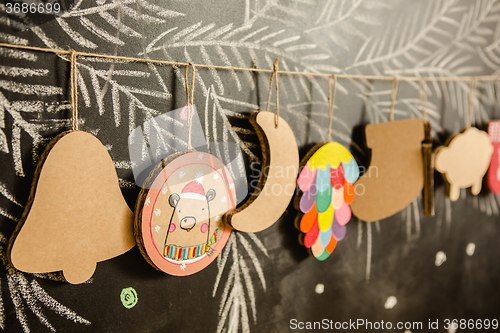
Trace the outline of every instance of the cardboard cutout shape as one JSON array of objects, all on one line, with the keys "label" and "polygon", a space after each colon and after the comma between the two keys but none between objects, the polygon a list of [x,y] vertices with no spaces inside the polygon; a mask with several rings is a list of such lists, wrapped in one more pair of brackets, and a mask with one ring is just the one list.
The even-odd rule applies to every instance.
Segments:
[{"label": "cardboard cutout shape", "polygon": [[296,226],[301,232],[305,233],[302,242],[309,250],[311,255],[321,261],[329,257],[335,248],[338,241],[342,240],[346,233],[346,224],[350,221],[351,213],[349,205],[355,197],[353,183],[359,178],[359,168],[353,156],[348,150],[338,143],[332,142],[327,143],[323,142],[315,146],[304,158],[301,163],[303,167],[297,180],[298,187],[304,192],[298,204],[300,211],[305,214],[297,217]]},{"label": "cardboard cutout shape", "polygon": [[448,186],[447,193],[451,201],[456,201],[460,197],[460,188],[465,188],[472,187],[471,191],[474,196],[480,193],[482,185],[482,180],[488,168],[493,151],[493,146],[487,133],[476,128],[471,127],[451,138],[446,146],[442,146],[437,149],[435,153],[435,167],[443,176]]},{"label": "cardboard cutout shape", "polygon": [[366,141],[367,147],[372,149],[371,162],[364,175],[359,178],[355,185],[357,195],[351,205],[352,213],[361,220],[368,222],[374,222],[391,216],[400,211],[418,197],[423,188],[424,182],[424,176],[422,150],[422,142],[424,138],[424,122],[419,119],[410,119],[378,124],[366,125]]},{"label": "cardboard cutout shape", "polygon": [[80,131],[72,131],[63,133],[52,140],[45,150],[35,173],[31,194],[24,213],[10,242],[9,255],[12,264],[19,270],[30,273],[43,273],[57,271],[62,271],[64,278],[69,282],[75,284],[81,283],[89,279],[95,271],[96,263],[115,257],[128,251],[135,245],[133,233],[133,215],[122,195],[113,162],[107,150],[97,138],[88,133]]},{"label": "cardboard cutout shape", "polygon": [[488,133],[494,150],[492,155],[488,172],[488,184],[491,191],[496,194],[500,194],[500,121],[494,121],[489,123],[488,129]]},{"label": "cardboard cutout shape", "polygon": [[261,143],[263,157],[261,174],[257,185],[252,195],[242,206],[224,216],[225,221],[236,230],[247,232],[256,232],[266,229],[279,219],[288,206],[295,191],[295,184],[299,163],[298,149],[294,135],[291,129],[284,119],[279,118],[278,126],[275,126],[275,113],[266,112],[254,112],[251,117],[251,121],[256,130]]},{"label": "cardboard cutout shape", "polygon": [[136,240],[143,255],[152,266],[171,275],[183,276],[195,273],[203,269],[215,259],[227,242],[231,229],[222,223],[222,215],[236,206],[236,196],[233,179],[224,164],[213,155],[201,152],[190,152],[175,155],[160,164],[151,172],[145,188],[141,190],[136,207],[135,230]]}]

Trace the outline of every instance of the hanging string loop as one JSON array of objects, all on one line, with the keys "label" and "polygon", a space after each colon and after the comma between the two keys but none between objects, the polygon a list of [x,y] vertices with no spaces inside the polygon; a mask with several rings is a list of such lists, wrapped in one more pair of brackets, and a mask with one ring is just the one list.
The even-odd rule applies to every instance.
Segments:
[{"label": "hanging string loop", "polygon": [[[337,81],[337,77],[335,74],[331,74],[331,75],[328,79],[328,110],[329,114],[328,129],[328,133],[327,137],[329,142],[331,141],[331,131],[333,115],[334,108],[334,104],[336,91]],[[333,78],[333,86],[332,88],[331,82]]]},{"label": "hanging string loop", "polygon": [[396,77],[394,77],[392,81],[391,88],[391,103],[389,119],[390,121],[394,121],[395,99],[396,100],[398,85],[398,78]]},{"label": "hanging string loop", "polygon": [[279,62],[279,58],[276,58],[276,59],[273,65],[273,70],[271,75],[269,89],[268,93],[268,97],[266,111],[269,111],[269,108],[272,90],[273,81],[275,78],[276,99],[276,112],[274,122],[275,120],[275,128],[279,127],[278,126],[279,118],[279,97],[278,80]]},{"label": "hanging string loop", "polygon": [[78,120],[78,101],[77,78],[77,53],[75,50],[71,50],[70,54],[70,82],[71,92],[70,90],[71,98],[72,122],[72,130],[77,131],[79,127]]},{"label": "hanging string loop", "polygon": [[421,78],[419,83],[419,97],[421,105],[422,114],[424,122],[428,122],[427,107],[427,92],[426,90],[427,88],[425,80]]},{"label": "hanging string loop", "polygon": [[476,77],[472,77],[470,81],[469,90],[468,109],[468,114],[466,122],[466,128],[470,128],[472,124],[472,120],[474,103],[474,95],[476,88]]},{"label": "hanging string loop", "polygon": [[[194,112],[194,95],[195,85],[196,71],[194,63],[189,62],[185,67],[185,80],[186,102],[187,118],[188,136],[188,140],[187,145],[188,151],[192,151],[192,142],[191,138],[192,130],[192,119]],[[188,71],[189,68],[191,68],[192,74],[191,83],[189,88]]]}]

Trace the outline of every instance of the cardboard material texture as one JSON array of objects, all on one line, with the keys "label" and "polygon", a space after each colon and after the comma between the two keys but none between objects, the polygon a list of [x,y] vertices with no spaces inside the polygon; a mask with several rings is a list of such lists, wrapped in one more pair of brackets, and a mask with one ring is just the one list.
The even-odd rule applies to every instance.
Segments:
[{"label": "cardboard material texture", "polygon": [[429,121],[424,124],[425,128],[425,139],[422,145],[422,151],[424,167],[424,184],[423,197],[424,215],[429,216],[434,216],[435,212],[434,207],[434,163],[432,149],[431,127]]},{"label": "cardboard material texture", "polygon": [[284,119],[280,118],[276,128],[275,123],[275,114],[266,111],[261,113],[257,111],[252,114],[251,121],[256,130],[258,136],[261,143],[263,156],[261,173],[258,183],[251,196],[242,206],[224,216],[224,220],[236,230],[247,232],[256,232],[266,229],[277,221],[286,209],[295,192],[295,185],[299,164],[299,155],[295,137],[291,129]]},{"label": "cardboard material texture", "polygon": [[335,142],[322,142],[311,149],[302,160],[300,165],[303,166],[297,180],[297,184],[303,193],[300,199],[296,199],[294,203],[304,215],[297,218],[296,227],[305,234],[300,236],[312,256],[321,261],[329,257],[338,241],[342,240],[346,232],[346,225],[351,217],[351,212],[347,201],[351,202],[354,195],[354,189],[351,184],[359,178],[359,168],[352,154],[343,146]]},{"label": "cardboard material texture", "polygon": [[493,121],[489,123],[488,129],[488,133],[490,137],[491,142],[494,148],[493,154],[491,160],[488,172],[488,184],[491,191],[496,194],[500,194],[500,121]]},{"label": "cardboard material texture", "polygon": [[424,122],[419,119],[410,119],[378,124],[366,125],[366,141],[367,147],[372,149],[370,165],[363,176],[355,183],[356,196],[351,204],[352,213],[361,220],[368,222],[374,222],[391,216],[400,211],[414,200],[423,189],[424,181],[424,176],[422,150],[422,142],[424,138]]},{"label": "cardboard material texture", "polygon": [[489,166],[493,150],[493,146],[487,133],[476,128],[471,127],[454,136],[449,139],[447,144],[438,148],[435,153],[435,167],[443,176],[447,184],[447,194],[452,202],[459,199],[461,188],[465,188],[472,187],[471,191],[474,196],[480,193],[482,185],[482,180]]},{"label": "cardboard material texture", "polygon": [[137,244],[146,260],[155,268],[171,275],[184,276],[198,272],[210,264],[222,250],[228,240],[231,230],[229,226],[224,225],[221,218],[223,214],[235,208],[236,204],[236,194],[233,180],[226,166],[217,158],[209,153],[197,152],[184,152],[175,155],[158,164],[146,181],[145,188],[141,190],[137,202],[134,229]]},{"label": "cardboard material texture", "polygon": [[15,268],[28,273],[44,273],[62,270],[65,280],[76,285],[89,279],[95,271],[96,263],[115,257],[128,251],[135,245],[133,234],[133,214],[127,205],[120,190],[118,179],[111,157],[100,141],[91,134],[80,131],[71,131],[63,133],[52,140],[43,155],[35,173],[31,194],[23,215],[11,239],[9,250],[9,257]]}]

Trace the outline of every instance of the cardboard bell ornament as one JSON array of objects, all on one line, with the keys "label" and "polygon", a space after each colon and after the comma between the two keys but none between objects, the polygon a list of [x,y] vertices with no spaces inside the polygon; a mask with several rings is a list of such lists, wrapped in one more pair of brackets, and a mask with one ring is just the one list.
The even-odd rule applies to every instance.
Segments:
[{"label": "cardboard bell ornament", "polygon": [[23,215],[11,240],[9,251],[9,257],[15,268],[28,273],[43,273],[57,271],[62,271],[64,278],[69,282],[75,284],[81,283],[89,279],[95,271],[96,263],[115,257],[128,251],[135,245],[133,234],[133,215],[122,195],[113,163],[106,149],[99,140],[89,133],[78,131],[68,131],[54,138],[46,149],[36,170],[31,194]]},{"label": "cardboard bell ornament", "polygon": [[41,157],[35,172],[30,195],[23,214],[11,238],[8,249],[8,258],[16,269],[29,273],[43,273],[61,271],[67,281],[74,284],[85,282],[92,276],[96,268],[96,263],[121,255],[131,249],[135,244],[133,233],[133,215],[122,195],[114,164],[107,150],[97,138],[86,132],[78,131],[76,65],[76,53],[72,52],[71,59],[72,131],[61,133],[49,143]]}]

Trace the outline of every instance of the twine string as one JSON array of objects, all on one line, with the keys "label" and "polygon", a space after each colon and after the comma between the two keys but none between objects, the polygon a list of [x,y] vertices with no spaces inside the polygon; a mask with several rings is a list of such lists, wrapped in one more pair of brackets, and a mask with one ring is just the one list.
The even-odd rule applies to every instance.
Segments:
[{"label": "twine string", "polygon": [[[328,82],[328,110],[329,114],[328,129],[328,133],[327,137],[329,142],[331,141],[331,133],[332,121],[333,117],[334,105],[336,90],[337,81],[337,77],[334,73],[329,77]],[[333,89],[331,86],[331,80],[333,77]]]},{"label": "twine string", "polygon": [[425,80],[421,79],[420,81],[419,90],[419,97],[421,104],[421,108],[424,122],[427,122],[428,120],[427,109],[427,93],[426,89],[427,89],[426,85]]},{"label": "twine string", "polygon": [[[114,60],[161,65],[186,66],[186,77],[187,75],[187,67],[191,67],[193,71],[193,78],[191,84],[191,94],[187,94],[187,102],[193,104],[194,96],[194,76],[195,67],[245,71],[252,72],[263,72],[272,73],[268,98],[267,109],[269,109],[270,97],[272,82],[276,75],[277,106],[276,106],[277,112],[275,118],[275,126],[278,127],[279,111],[278,80],[278,74],[301,75],[313,77],[331,77],[332,74],[326,73],[315,73],[295,71],[280,71],[278,67],[279,58],[276,59],[272,70],[268,69],[250,68],[200,64],[130,57],[102,54],[59,49],[55,49],[5,43],[0,43],[0,47],[7,48],[50,53],[69,56],[71,63],[71,96],[72,118],[72,126],[73,130],[78,130],[78,114],[77,105],[78,101],[77,82],[77,66],[76,58],[81,57],[111,59]],[[441,76],[437,77],[433,76],[429,77],[405,76],[395,77],[374,75],[348,74],[337,74],[334,78],[347,78],[354,79],[392,81],[390,120],[394,120],[394,107],[397,91],[398,81],[420,81],[421,83],[430,82],[470,82],[469,101],[469,114],[467,120],[467,124],[470,128],[472,122],[474,93],[476,88],[476,81],[500,81],[500,74],[494,75],[468,76]],[[427,112],[426,108],[427,100],[426,94],[424,94],[423,104],[423,116],[427,119]],[[191,144],[190,135],[188,141],[188,146]]]},{"label": "twine string", "polygon": [[[161,65],[187,66],[190,63],[150,59],[140,58],[93,53],[70,50],[54,49],[4,43],[0,43],[0,47],[52,53],[62,55],[69,55],[74,51],[77,57],[101,58],[131,62],[146,63]],[[500,81],[500,74],[496,75],[468,76],[445,76],[431,77],[401,76],[397,79],[401,81],[419,81],[419,80],[439,82],[446,81],[469,81],[474,78],[478,81]],[[265,72],[269,73],[298,75],[324,77],[329,77],[331,73],[317,73],[294,71],[287,71],[253,68],[199,64],[193,64],[199,68],[208,68],[234,70],[256,72]],[[339,78],[345,78],[371,80],[377,80],[390,81],[395,79],[391,76],[387,76],[352,74],[335,74]]]},{"label": "twine string", "polygon": [[390,121],[394,121],[395,99],[396,100],[398,85],[398,79],[399,78],[395,77],[392,79],[391,90],[391,103],[389,119]]},{"label": "twine string", "polygon": [[77,131],[79,126],[78,121],[78,101],[77,78],[77,63],[76,59],[77,55],[76,51],[72,50],[70,54],[70,91],[71,99],[72,121],[72,130]]},{"label": "twine string", "polygon": [[[195,69],[195,65],[189,62],[185,67],[185,80],[186,102],[187,118],[188,140],[187,145],[188,151],[192,151],[192,138],[191,140],[192,132],[192,120],[194,112],[194,100],[195,80],[196,74]],[[191,68],[192,72],[192,77],[190,86],[189,88],[188,81],[189,83],[188,76],[188,69]]]},{"label": "twine string", "polygon": [[275,78],[276,98],[276,112],[274,120],[276,129],[278,127],[279,115],[279,99],[278,80],[278,76],[277,74],[279,70],[279,58],[276,58],[276,59],[273,65],[273,70],[271,75],[269,89],[268,93],[268,97],[266,111],[269,111],[269,108],[272,90],[273,81]]},{"label": "twine string", "polygon": [[474,101],[474,95],[476,88],[476,78],[472,77],[470,81],[469,90],[468,109],[468,115],[466,123],[467,128],[471,127],[472,121]]}]

